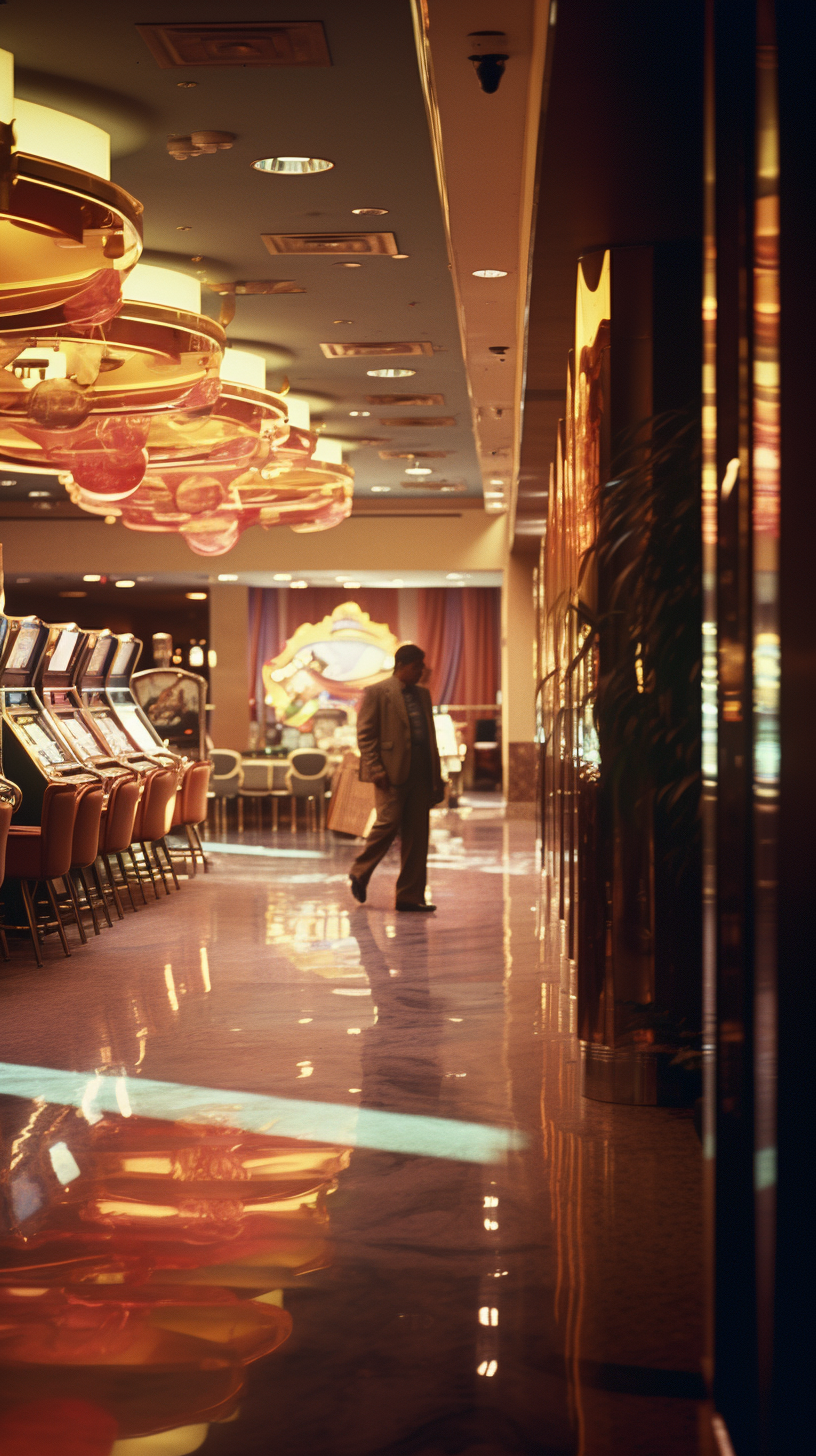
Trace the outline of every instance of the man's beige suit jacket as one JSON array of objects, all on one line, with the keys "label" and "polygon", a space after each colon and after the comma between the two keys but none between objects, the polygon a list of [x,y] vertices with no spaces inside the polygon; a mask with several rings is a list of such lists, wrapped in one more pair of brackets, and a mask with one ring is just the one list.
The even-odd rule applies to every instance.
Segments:
[{"label": "man's beige suit jacket", "polygon": [[[405,783],[409,776],[411,757],[411,742],[410,723],[401,682],[395,675],[366,689],[358,714],[357,737],[361,758],[360,779],[369,783],[384,772],[395,787]],[[430,693],[419,685],[416,691],[427,717],[434,786],[441,786],[441,768],[437,746]]]}]

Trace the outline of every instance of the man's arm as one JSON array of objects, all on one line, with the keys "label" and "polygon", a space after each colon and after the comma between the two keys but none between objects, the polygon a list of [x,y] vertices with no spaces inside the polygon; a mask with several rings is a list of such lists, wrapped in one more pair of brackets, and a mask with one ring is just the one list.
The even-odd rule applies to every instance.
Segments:
[{"label": "man's arm", "polygon": [[372,688],[367,688],[364,693],[357,720],[357,742],[363,764],[371,780],[380,787],[387,787],[391,784],[380,756],[380,708],[379,697]]},{"label": "man's arm", "polygon": [[429,745],[431,756],[433,785],[434,785],[432,801],[435,805],[443,800],[445,791],[437,742],[431,697],[427,689],[421,687],[419,691],[425,696],[427,713],[430,726],[430,738]]}]

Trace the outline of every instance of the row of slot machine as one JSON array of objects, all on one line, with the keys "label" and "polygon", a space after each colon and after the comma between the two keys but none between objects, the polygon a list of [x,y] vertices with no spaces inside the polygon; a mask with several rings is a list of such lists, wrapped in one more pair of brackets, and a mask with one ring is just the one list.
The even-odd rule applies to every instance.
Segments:
[{"label": "row of slot machine", "polygon": [[22,797],[13,819],[16,824],[39,825],[46,786],[55,780],[83,783],[102,780],[107,788],[121,774],[143,774],[159,766],[173,766],[181,777],[185,759],[206,755],[202,741],[192,742],[183,756],[168,746],[135,696],[133,676],[143,644],[132,635],[79,629],[75,624],[48,625],[36,618],[0,615],[0,713],[2,717],[2,768],[5,779],[18,787]]},{"label": "row of slot machine", "polygon": [[[247,1131],[224,1120],[218,1107],[193,1122],[137,1114],[92,1103],[104,1079],[90,1073],[87,1091],[68,1106],[46,1098],[0,1097],[0,1362],[0,1451],[11,1456],[47,1456],[70,1449],[86,1456],[185,1455],[201,1448],[214,1424],[234,1422],[240,1415],[250,1364],[270,1356],[289,1339],[293,1319],[284,1306],[290,1292],[332,1261],[327,1197],[350,1159],[350,1148]],[[167,743],[143,706],[134,674],[142,644],[135,637],[0,615],[0,702],[4,775],[22,791],[15,822],[38,824],[46,787],[56,779],[80,784],[173,764],[178,770],[206,753],[202,716],[200,737]],[[168,673],[155,673],[154,693],[168,695]]]}]

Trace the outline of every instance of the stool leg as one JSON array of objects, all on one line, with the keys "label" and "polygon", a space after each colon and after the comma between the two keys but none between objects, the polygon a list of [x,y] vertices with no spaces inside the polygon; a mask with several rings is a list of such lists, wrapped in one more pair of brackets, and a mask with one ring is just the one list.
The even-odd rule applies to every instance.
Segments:
[{"label": "stool leg", "polygon": [[153,886],[155,899],[159,900],[159,896],[157,884],[152,864],[147,852],[147,847],[145,842],[140,842],[140,846],[143,856],[149,877]]},{"label": "stool leg", "polygon": [[124,920],[124,913],[116,884],[112,874],[109,860],[106,855],[101,855],[100,858],[104,868],[106,877],[112,894],[118,918]]},{"label": "stool leg", "polygon": [[36,918],[30,888],[26,880],[20,879],[20,885],[36,959],[39,967],[44,966],[41,952],[41,942],[36,922]]},{"label": "stool leg", "polygon": [[[129,878],[123,858],[122,852],[117,852],[116,857],[122,876],[124,885],[127,890],[133,911],[135,912],[137,908],[133,895]],[[143,900],[145,895],[142,895]]]},{"label": "stool leg", "polygon": [[290,828],[291,832],[295,832],[297,825],[297,803],[295,795],[293,793],[290,797]]},{"label": "stool leg", "polygon": [[279,812],[278,808],[279,800],[277,796],[272,797],[272,808],[271,812],[272,818],[272,822],[271,826],[273,832],[277,832],[278,828]]},{"label": "stool leg", "polygon": [[198,825],[193,824],[189,826],[199,853],[201,857],[202,865],[205,873],[208,873],[209,867],[203,847],[199,832]]},{"label": "stool leg", "polygon": [[190,826],[185,824],[184,826],[190,852],[192,870],[191,868],[192,877],[196,877],[197,871],[196,850]]},{"label": "stool leg", "polygon": [[90,868],[90,872],[98,893],[104,914],[109,928],[113,928],[107,900],[99,873],[98,866],[95,861]]},{"label": "stool leg", "polygon": [[161,879],[165,892],[168,897],[170,892],[163,865],[158,852],[158,842],[152,842],[147,846],[145,846],[145,852],[147,856],[148,850],[152,850],[152,856]]},{"label": "stool leg", "polygon": [[78,880],[82,887],[91,915],[95,935],[100,935],[100,930],[96,910],[91,894],[84,867],[78,870]]},{"label": "stool leg", "polygon": [[[133,845],[128,848],[128,854],[133,866],[137,881],[142,897],[144,903],[147,904],[147,901],[142,877],[142,873],[135,856]],[[158,899],[158,893],[155,889],[155,882],[154,884],[155,898]]]},{"label": "stool leg", "polygon": [[[168,864],[175,887],[178,891],[180,887],[166,837],[162,837],[156,844],[160,845],[165,856]],[[158,860],[158,847],[156,850],[157,862]]]},{"label": "stool leg", "polygon": [[81,911],[75,887],[70,872],[63,878],[63,882],[66,886],[68,894],[72,904],[80,938],[82,944],[87,944],[87,937],[81,915]]},{"label": "stool leg", "polygon": [[237,800],[237,809],[238,831],[242,835],[244,831],[244,806],[242,797],[239,793]]},{"label": "stool leg", "polygon": [[6,962],[10,959],[10,955],[5,930],[0,926],[0,947],[2,951],[3,958]]},{"label": "stool leg", "polygon": [[68,943],[58,904],[54,893],[53,886],[51,881],[46,881],[45,883],[48,896],[55,915],[59,936],[62,944],[65,956],[70,957],[71,953]]}]

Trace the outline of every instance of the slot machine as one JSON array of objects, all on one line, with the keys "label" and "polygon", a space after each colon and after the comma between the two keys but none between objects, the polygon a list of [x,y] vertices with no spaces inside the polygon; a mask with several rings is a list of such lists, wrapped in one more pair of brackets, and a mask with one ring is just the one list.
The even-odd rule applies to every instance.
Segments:
[{"label": "slot machine", "polygon": [[77,685],[80,672],[87,656],[89,637],[96,636],[71,624],[51,625],[45,649],[35,674],[35,688],[59,734],[66,740],[78,759],[101,774],[108,788],[118,778],[132,776],[137,766],[125,762],[114,753],[83,703]]},{"label": "slot machine", "polygon": [[35,617],[19,618],[1,616],[0,621],[0,713],[2,717],[2,751],[4,771],[22,790],[22,803],[16,814],[16,823],[38,825],[41,820],[43,798],[47,785],[56,780],[69,781],[78,785],[101,782],[99,773],[81,761],[49,716],[36,690],[36,675],[48,642],[49,627]]},{"label": "slot machine", "polygon": [[186,758],[202,761],[208,758],[206,739],[206,709],[208,684],[201,675],[170,666],[145,670],[132,674],[130,686],[135,699],[154,730],[168,747]]},{"label": "slot machine", "polygon": [[[127,700],[120,681],[124,675],[126,687],[141,648],[141,643],[129,634],[120,639],[106,629],[89,634],[84,659],[78,666],[77,689],[80,700],[96,731],[106,745],[110,754],[141,773],[155,768],[158,764],[179,770],[179,758],[170,752],[140,712],[135,702]],[[109,680],[113,682],[115,693],[124,700],[120,703],[112,700],[107,687]],[[132,715],[127,713],[128,706],[133,707]]]}]

